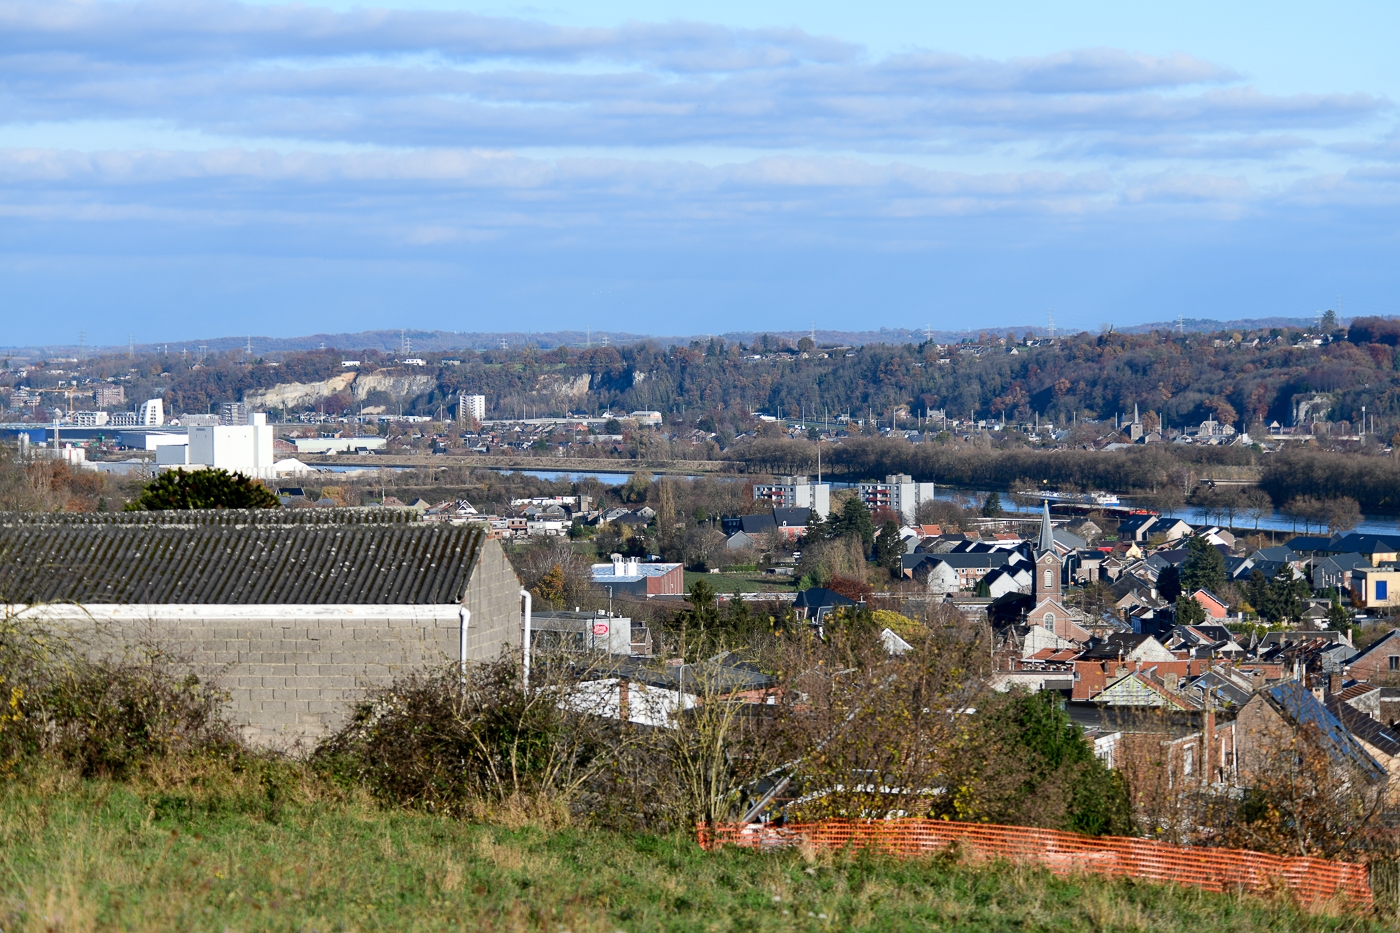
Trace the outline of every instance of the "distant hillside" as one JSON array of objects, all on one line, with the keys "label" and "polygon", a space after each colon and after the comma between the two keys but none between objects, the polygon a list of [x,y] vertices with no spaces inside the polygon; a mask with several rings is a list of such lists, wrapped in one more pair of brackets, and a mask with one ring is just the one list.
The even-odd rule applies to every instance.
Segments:
[{"label": "distant hillside", "polygon": [[[470,349],[479,350],[531,346],[539,348],[630,345],[649,340],[662,346],[683,345],[715,336],[730,342],[756,343],[765,334],[792,342],[814,333],[818,344],[825,346],[920,343],[927,337],[944,344],[983,334],[994,335],[1048,333],[1044,323],[954,331],[893,328],[849,332],[831,329],[742,331],[684,336],[666,336],[600,331],[480,332],[454,332],[439,330],[372,330],[353,333],[322,333],[293,337],[273,337],[262,335],[227,336],[133,345],[137,353],[182,352],[190,354],[221,353],[251,347],[254,358],[266,354],[314,350],[322,347],[346,350],[373,349],[388,353],[408,355],[418,352],[436,353]],[[1180,325],[1185,332],[1207,332],[1281,327],[1308,328],[1316,326],[1316,318],[1268,317],[1223,321],[1187,318]],[[21,358],[75,357],[84,352],[90,355],[128,351],[129,346],[81,347],[77,344],[53,344],[49,345],[0,348],[0,355]],[[1113,328],[1119,332],[1136,334],[1177,330],[1178,322],[1158,322]]]}]

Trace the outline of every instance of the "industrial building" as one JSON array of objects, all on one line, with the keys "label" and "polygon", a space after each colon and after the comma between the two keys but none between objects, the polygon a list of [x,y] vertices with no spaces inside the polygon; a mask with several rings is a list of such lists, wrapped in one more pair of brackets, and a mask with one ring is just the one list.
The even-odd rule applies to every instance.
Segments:
[{"label": "industrial building", "polygon": [[592,565],[592,576],[594,584],[610,588],[614,596],[625,594],[648,597],[657,596],[678,596],[684,594],[684,565],[680,563],[642,563],[635,558],[624,559],[621,554],[613,554],[611,562]]}]

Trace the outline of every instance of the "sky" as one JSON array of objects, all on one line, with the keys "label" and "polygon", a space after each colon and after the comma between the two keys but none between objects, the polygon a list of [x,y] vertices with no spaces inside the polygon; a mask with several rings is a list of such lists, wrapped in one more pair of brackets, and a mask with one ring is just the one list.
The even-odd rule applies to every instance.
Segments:
[{"label": "sky", "polygon": [[472,6],[441,0],[279,3],[214,0],[0,0],[0,345],[177,341],[244,333],[278,336],[403,327],[475,332],[593,329],[669,335],[758,330],[1015,327],[1089,329],[1177,318],[1400,314],[1397,280],[1400,207],[1400,60],[1389,47],[1400,26],[1400,3],[1026,2],[639,0]]}]

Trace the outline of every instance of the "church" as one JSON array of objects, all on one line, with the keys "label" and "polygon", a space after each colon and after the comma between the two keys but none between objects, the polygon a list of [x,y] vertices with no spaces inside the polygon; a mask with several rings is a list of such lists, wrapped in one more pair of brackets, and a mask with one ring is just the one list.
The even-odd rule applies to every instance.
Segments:
[{"label": "church", "polygon": [[1044,503],[1040,532],[1032,553],[1035,569],[1032,591],[1032,608],[1026,616],[1026,623],[1033,627],[1038,626],[1051,632],[1059,638],[1081,643],[1090,640],[1091,634],[1075,622],[1068,607],[1064,606],[1062,583],[1064,562],[1056,551],[1048,502]]}]

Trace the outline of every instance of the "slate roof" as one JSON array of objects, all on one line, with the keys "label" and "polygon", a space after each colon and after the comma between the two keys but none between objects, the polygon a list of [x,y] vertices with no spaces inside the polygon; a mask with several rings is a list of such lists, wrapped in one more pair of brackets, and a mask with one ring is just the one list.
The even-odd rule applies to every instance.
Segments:
[{"label": "slate roof", "polygon": [[798,593],[794,602],[794,608],[803,609],[811,609],[830,608],[857,605],[854,601],[830,589],[821,587],[813,587]]},{"label": "slate roof", "polygon": [[1334,553],[1338,542],[1343,538],[1339,535],[1331,536],[1314,536],[1304,535],[1295,537],[1286,542],[1286,546],[1296,552],[1302,553],[1313,552],[1325,552]]},{"label": "slate roof", "polygon": [[773,509],[772,517],[777,526],[793,528],[804,527],[808,524],[812,509],[805,507],[781,507]]},{"label": "slate roof", "polygon": [[1310,691],[1298,681],[1285,681],[1259,691],[1259,695],[1295,725],[1315,728],[1329,755],[1336,763],[1355,766],[1371,781],[1385,780],[1385,769],[1359,744],[1336,714],[1316,700]]},{"label": "slate roof", "polygon": [[[331,521],[329,510],[198,513],[124,513],[107,521],[0,521],[0,602],[27,603],[59,601],[86,604],[318,605],[331,604],[443,605],[461,602],[487,536],[480,526],[427,525],[399,520],[360,520],[358,511],[343,521]],[[129,520],[130,514],[160,515],[160,520]]]},{"label": "slate roof", "polygon": [[1374,719],[1342,701],[1339,696],[1331,696],[1325,700],[1326,709],[1339,719],[1346,728],[1356,737],[1387,756],[1394,757],[1400,754],[1400,735]]}]

